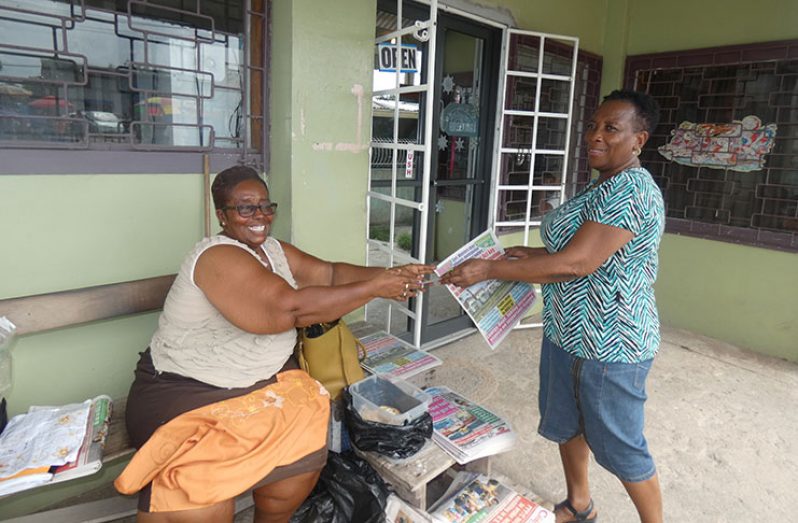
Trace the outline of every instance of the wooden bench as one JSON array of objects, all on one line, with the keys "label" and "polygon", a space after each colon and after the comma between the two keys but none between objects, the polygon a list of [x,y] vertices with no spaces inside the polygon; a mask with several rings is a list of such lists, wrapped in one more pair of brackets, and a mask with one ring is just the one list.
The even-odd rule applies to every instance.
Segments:
[{"label": "wooden bench", "polygon": [[[16,325],[18,336],[78,325],[94,321],[160,310],[163,306],[166,295],[176,275],[166,275],[158,277],[46,294],[0,300],[0,316],[5,316]],[[9,520],[20,523],[82,522],[89,521],[95,522],[108,521],[135,514],[136,497],[117,497],[34,514]],[[130,455],[135,451],[130,445],[125,425],[126,398],[115,398],[113,402],[110,426],[102,460],[106,462]],[[30,491],[23,491],[10,496],[23,496]]]}]

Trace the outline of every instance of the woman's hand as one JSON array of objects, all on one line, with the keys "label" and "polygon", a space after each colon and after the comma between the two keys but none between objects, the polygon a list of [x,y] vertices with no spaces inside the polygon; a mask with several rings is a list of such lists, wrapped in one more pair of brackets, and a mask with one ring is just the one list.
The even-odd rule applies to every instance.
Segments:
[{"label": "woman's hand", "polygon": [[486,260],[476,259],[471,259],[465,261],[442,276],[440,282],[444,284],[449,284],[464,288],[484,280],[489,279],[489,270],[491,262]]},{"label": "woman's hand", "polygon": [[407,264],[405,265],[397,266],[386,269],[388,271],[395,272],[403,275],[411,279],[423,280],[424,276],[433,272],[435,268],[435,265],[412,264]]},{"label": "woman's hand", "polygon": [[374,280],[378,285],[377,296],[402,301],[414,297],[425,288],[423,279],[424,275],[431,273],[434,269],[434,265],[409,264],[406,265],[388,268],[380,273]]}]

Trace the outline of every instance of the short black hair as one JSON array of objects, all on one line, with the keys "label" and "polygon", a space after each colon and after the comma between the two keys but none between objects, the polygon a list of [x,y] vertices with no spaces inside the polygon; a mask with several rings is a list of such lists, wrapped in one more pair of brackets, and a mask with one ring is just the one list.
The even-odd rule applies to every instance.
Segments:
[{"label": "short black hair", "polygon": [[651,136],[659,123],[659,117],[660,107],[657,101],[650,95],[643,92],[631,90],[615,90],[603,98],[603,102],[616,100],[623,101],[630,103],[635,107],[636,114],[642,126]]},{"label": "short black hair", "polygon": [[230,197],[230,194],[234,187],[240,183],[247,180],[255,180],[263,184],[264,188],[268,191],[268,187],[266,183],[252,167],[242,165],[238,165],[226,169],[218,173],[212,184],[211,189],[214,205],[217,210],[225,206]]}]

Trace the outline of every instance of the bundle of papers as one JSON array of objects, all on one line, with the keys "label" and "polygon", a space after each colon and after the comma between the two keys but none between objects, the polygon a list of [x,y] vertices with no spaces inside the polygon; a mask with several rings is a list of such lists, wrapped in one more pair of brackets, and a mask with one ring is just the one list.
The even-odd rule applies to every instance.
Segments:
[{"label": "bundle of papers", "polygon": [[[485,280],[464,288],[448,285],[446,287],[455,299],[473,321],[491,349],[495,349],[521,320],[536,302],[536,294],[533,286],[525,282],[497,280]],[[441,276],[469,259],[496,260],[505,258],[504,250],[492,229],[482,233],[441,262],[435,269],[435,274]]]},{"label": "bundle of papers", "polygon": [[361,362],[361,366],[368,372],[372,374],[384,374],[405,379],[427,370],[441,365],[442,361],[429,353],[415,348],[411,345],[396,337],[367,323],[363,322],[349,325],[353,333],[363,344],[367,355]]},{"label": "bundle of papers", "polygon": [[435,523],[554,523],[555,517],[553,513],[521,495],[495,479],[474,473],[459,472],[446,492],[430,509],[430,515]]},{"label": "bundle of papers", "polygon": [[506,451],[515,445],[516,436],[508,422],[481,406],[444,387],[429,387],[424,391],[433,397],[428,409],[433,421],[433,433],[432,440],[461,465],[482,457]]},{"label": "bundle of papers", "polygon": [[102,450],[110,422],[111,402],[109,396],[101,396],[81,403],[55,407],[31,407],[28,412],[12,418],[0,436],[0,495],[5,495],[39,486],[84,476],[98,471],[101,466]]}]

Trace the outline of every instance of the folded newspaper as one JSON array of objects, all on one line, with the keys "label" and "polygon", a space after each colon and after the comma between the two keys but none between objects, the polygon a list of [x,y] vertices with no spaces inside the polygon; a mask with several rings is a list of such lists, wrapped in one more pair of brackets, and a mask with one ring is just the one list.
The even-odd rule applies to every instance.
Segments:
[{"label": "folded newspaper", "polygon": [[508,422],[481,406],[452,391],[445,386],[426,388],[425,392],[433,397],[428,409],[433,421],[433,433],[432,440],[461,465],[479,458],[503,452],[512,448],[515,444],[516,436]]},{"label": "folded newspaper", "polygon": [[83,402],[56,407],[32,406],[28,412],[14,417],[0,436],[0,496],[44,485],[93,474],[101,468],[102,451],[108,431],[111,409],[111,398],[103,395]]},{"label": "folded newspaper", "polygon": [[[495,349],[509,333],[524,317],[537,300],[533,285],[525,282],[497,280],[486,280],[464,288],[451,285],[445,286],[473,321],[491,349]],[[469,259],[497,260],[504,258],[504,250],[492,229],[484,232],[462,247],[439,264],[434,271],[439,277]]]},{"label": "folded newspaper", "polygon": [[360,365],[367,371],[373,374],[384,374],[405,379],[437,366],[441,365],[442,361],[429,353],[418,349],[398,338],[365,322],[357,322],[349,326],[355,336],[364,344],[366,355]]},{"label": "folded newspaper", "polygon": [[430,515],[435,523],[554,523],[555,517],[553,512],[522,496],[497,480],[483,475],[463,471],[458,473],[447,491],[430,509]]}]

